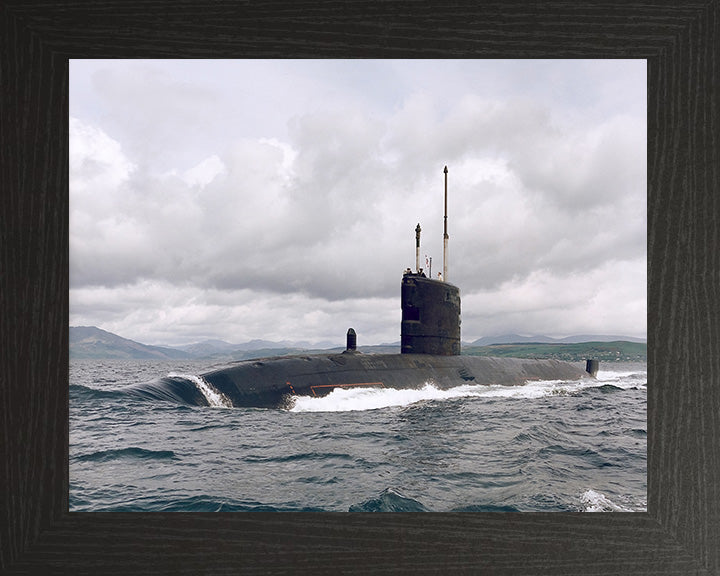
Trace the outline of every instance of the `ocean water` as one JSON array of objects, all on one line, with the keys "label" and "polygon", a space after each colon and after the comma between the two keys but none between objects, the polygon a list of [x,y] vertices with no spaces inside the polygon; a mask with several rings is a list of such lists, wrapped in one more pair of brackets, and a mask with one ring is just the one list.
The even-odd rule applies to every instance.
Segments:
[{"label": "ocean water", "polygon": [[644,364],[601,363],[597,381],[542,381],[515,387],[466,385],[444,392],[419,381],[420,390],[341,389],[323,398],[300,398],[291,410],[215,407],[193,407],[139,398],[125,392],[125,387],[171,374],[197,375],[210,369],[208,362],[70,360],[70,511],[556,511],[646,511],[647,369]]}]

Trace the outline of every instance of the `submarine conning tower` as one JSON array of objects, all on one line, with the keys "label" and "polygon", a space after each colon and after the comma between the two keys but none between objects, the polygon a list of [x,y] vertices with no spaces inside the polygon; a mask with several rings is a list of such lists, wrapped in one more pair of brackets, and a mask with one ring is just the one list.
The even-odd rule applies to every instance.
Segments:
[{"label": "submarine conning tower", "polygon": [[402,314],[401,329],[401,353],[406,354],[457,355],[461,354],[460,325],[460,295],[458,287],[443,281],[427,278],[421,273],[406,272],[402,278],[401,295]]},{"label": "submarine conning tower", "polygon": [[401,354],[423,354],[448,356],[461,354],[460,307],[460,297],[459,288],[447,282],[447,246],[449,237],[447,231],[447,178],[448,170],[446,165],[444,169],[445,185],[443,251],[443,274],[437,279],[428,278],[419,266],[420,242],[421,228],[419,222],[415,230],[416,246],[416,271],[412,272],[408,267],[402,278],[401,295],[402,320],[401,325]]}]

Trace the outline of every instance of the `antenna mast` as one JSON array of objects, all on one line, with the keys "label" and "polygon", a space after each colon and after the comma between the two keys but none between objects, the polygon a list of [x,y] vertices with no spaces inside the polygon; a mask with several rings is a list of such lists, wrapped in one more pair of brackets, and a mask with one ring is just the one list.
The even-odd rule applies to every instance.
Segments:
[{"label": "antenna mast", "polygon": [[447,229],[447,178],[448,170],[447,166],[444,167],[445,183],[444,212],[444,225],[443,248],[443,280],[447,282],[448,281],[447,270],[447,255],[448,241],[449,237]]},{"label": "antenna mast", "polygon": [[415,230],[416,234],[416,273],[419,273],[420,267],[419,269],[420,255],[420,238],[421,228],[419,222]]}]

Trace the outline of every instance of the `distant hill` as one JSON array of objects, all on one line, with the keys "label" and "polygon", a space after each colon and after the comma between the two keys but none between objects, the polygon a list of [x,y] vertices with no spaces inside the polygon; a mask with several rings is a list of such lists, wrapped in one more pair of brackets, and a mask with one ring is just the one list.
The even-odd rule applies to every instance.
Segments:
[{"label": "distant hill", "polygon": [[[305,342],[275,342],[260,340],[255,340],[242,344],[232,344],[215,338],[191,344],[179,346],[156,346],[143,344],[117,335],[93,326],[69,327],[70,341],[70,357],[76,359],[210,359],[223,361],[241,360],[253,358],[295,354],[306,354],[323,351]],[[320,343],[321,347],[327,343]]]},{"label": "distant hill", "polygon": [[213,339],[210,340],[206,340],[196,343],[180,346],[166,346],[169,348],[182,350],[192,356],[200,356],[200,357],[232,353],[238,346],[221,340]]},{"label": "distant hill", "polygon": [[193,356],[185,351],[171,348],[145,345],[116,335],[96,327],[80,326],[82,327],[69,327],[69,352],[70,358],[77,359],[85,358],[132,359],[187,359]]},{"label": "distant hill", "polygon": [[319,349],[331,348],[338,343],[334,342],[325,341],[315,344],[305,341],[284,341],[276,342],[258,339],[255,339],[244,343],[233,345],[234,349],[248,351],[280,348]]},{"label": "distant hill", "polygon": [[640,343],[646,343],[646,339],[625,336],[613,335],[576,335],[567,337],[560,339],[540,335],[530,336],[523,336],[513,334],[509,335],[491,336],[481,338],[470,343],[464,343],[464,346],[487,346],[497,344],[541,343],[571,343],[594,342],[611,342],[622,341]]},{"label": "distant hill", "polygon": [[568,361],[581,361],[588,358],[600,360],[601,362],[616,361],[636,361],[643,362],[647,361],[647,344],[643,342],[615,341],[611,342],[596,342],[564,343],[523,343],[495,344],[484,346],[477,346],[463,347],[462,353],[467,355],[530,358],[549,358]]}]

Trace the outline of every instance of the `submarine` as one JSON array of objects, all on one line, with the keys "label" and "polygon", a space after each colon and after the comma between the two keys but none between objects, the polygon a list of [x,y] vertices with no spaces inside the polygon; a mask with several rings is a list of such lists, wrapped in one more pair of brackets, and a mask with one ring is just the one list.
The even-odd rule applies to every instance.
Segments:
[{"label": "submarine", "polygon": [[342,352],[260,358],[234,362],[193,377],[172,374],[150,383],[136,387],[134,392],[146,397],[179,401],[193,405],[222,405],[230,407],[291,408],[298,396],[323,397],[338,389],[369,388],[417,389],[429,384],[443,390],[463,385],[522,385],[535,380],[576,380],[596,377],[598,361],[590,359],[583,365],[552,359],[530,359],[468,356],[461,354],[461,305],[459,288],[447,281],[447,251],[448,245],[447,218],[447,165],[444,169],[445,179],[445,201],[443,247],[443,272],[436,278],[427,277],[419,262],[421,224],[415,228],[415,271],[407,267],[402,276],[400,290],[402,316],[401,323],[401,349],[399,354],[364,354],[357,349],[357,335],[353,327],[346,331],[346,349]]}]

